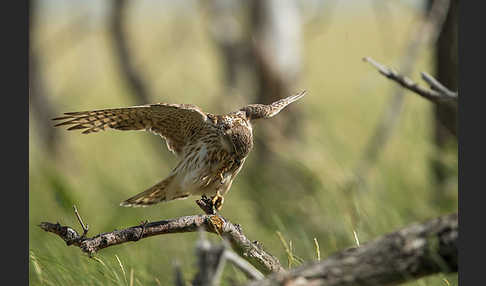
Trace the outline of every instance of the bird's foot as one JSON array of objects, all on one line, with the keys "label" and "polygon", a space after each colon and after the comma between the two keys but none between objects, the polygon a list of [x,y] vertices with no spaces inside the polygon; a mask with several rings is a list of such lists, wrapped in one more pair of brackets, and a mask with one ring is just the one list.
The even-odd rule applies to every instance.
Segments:
[{"label": "bird's foot", "polygon": [[202,199],[196,200],[197,205],[207,214],[209,215],[213,215],[216,214],[216,210],[214,208],[213,204],[212,199],[208,198],[204,193],[201,198]]},{"label": "bird's foot", "polygon": [[211,199],[213,207],[216,211],[220,211],[222,208],[224,202],[224,198],[219,192]]},{"label": "bird's foot", "polygon": [[205,195],[202,195],[201,199],[195,201],[198,205],[206,214],[210,215],[214,215],[219,211],[223,208],[222,207],[224,200],[223,196],[218,192],[215,196],[209,198]]}]

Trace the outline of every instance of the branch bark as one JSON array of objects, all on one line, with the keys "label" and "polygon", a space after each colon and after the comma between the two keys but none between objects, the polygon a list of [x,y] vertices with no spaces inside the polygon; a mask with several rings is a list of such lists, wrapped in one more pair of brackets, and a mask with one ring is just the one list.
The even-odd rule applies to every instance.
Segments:
[{"label": "branch bark", "polygon": [[176,233],[195,232],[201,229],[207,232],[214,233],[229,241],[233,250],[250,263],[261,272],[267,274],[273,272],[284,271],[278,259],[265,251],[260,243],[249,240],[244,234],[240,226],[232,223],[218,214],[207,214],[205,215],[193,215],[143,224],[124,229],[100,234],[91,238],[81,235],[71,227],[67,226],[63,226],[58,223],[42,222],[39,226],[45,231],[54,233],[59,236],[69,245],[75,245],[90,256],[100,250],[108,247],[157,235]]},{"label": "branch bark", "polygon": [[289,286],[296,285],[324,285],[328,286],[361,285],[394,285],[440,272],[457,272],[458,268],[457,240],[458,236],[458,214],[454,213],[421,223],[412,225],[369,242],[358,247],[350,248],[332,255],[323,261],[302,266],[288,272],[276,273],[269,276],[264,280],[250,283],[249,286],[283,285]]}]

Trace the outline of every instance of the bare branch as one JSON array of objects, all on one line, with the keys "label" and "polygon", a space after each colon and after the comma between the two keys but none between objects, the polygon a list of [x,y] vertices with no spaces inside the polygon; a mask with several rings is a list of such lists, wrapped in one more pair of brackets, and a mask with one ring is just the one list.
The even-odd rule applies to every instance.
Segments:
[{"label": "bare branch", "polygon": [[383,75],[389,79],[396,82],[403,87],[410,90],[423,97],[435,103],[439,103],[452,101],[457,102],[458,95],[446,88],[441,84],[434,78],[426,73],[422,73],[422,78],[430,85],[432,89],[427,89],[420,86],[409,78],[399,74],[395,71],[377,62],[369,57],[365,57],[363,60],[373,65]]},{"label": "bare branch", "polygon": [[61,237],[68,245],[74,245],[80,247],[82,251],[91,255],[104,248],[157,235],[176,233],[195,232],[199,229],[212,233],[218,234],[224,239],[228,240],[231,246],[236,252],[259,270],[264,273],[284,271],[278,259],[265,251],[260,243],[253,242],[244,235],[240,226],[233,224],[218,214],[213,215],[197,215],[187,216],[154,222],[146,223],[124,229],[100,234],[91,238],[82,236],[71,227],[67,226],[63,226],[58,223],[42,222],[39,226],[45,231],[54,233]]},{"label": "bare branch", "polygon": [[443,272],[457,272],[458,266],[457,240],[458,236],[458,215],[455,213],[430,220],[424,223],[414,224],[395,232],[383,236],[358,247],[350,248],[335,254],[322,261],[305,265],[287,272],[276,273],[269,276],[264,280],[253,282],[248,285],[252,286],[283,285],[289,286],[296,285],[323,285],[330,286],[359,285],[363,286],[370,285],[394,285],[436,273]]},{"label": "bare branch", "polygon": [[81,237],[85,237],[89,229],[89,226],[84,224],[82,219],[75,205],[74,204],[73,208],[76,216],[83,230],[83,233]]}]

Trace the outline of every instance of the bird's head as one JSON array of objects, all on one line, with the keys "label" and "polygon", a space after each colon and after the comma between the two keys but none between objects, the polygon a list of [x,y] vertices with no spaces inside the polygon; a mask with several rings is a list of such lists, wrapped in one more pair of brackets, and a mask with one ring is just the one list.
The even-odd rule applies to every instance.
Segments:
[{"label": "bird's head", "polygon": [[226,115],[221,116],[219,121],[220,127],[223,131],[232,151],[241,159],[246,157],[253,147],[252,128],[250,122],[246,117],[245,111],[237,111]]},{"label": "bird's head", "polygon": [[227,137],[231,143],[234,151],[241,160],[246,157],[252,149],[253,147],[252,129],[245,124],[235,123],[233,127],[227,130],[226,133]]}]

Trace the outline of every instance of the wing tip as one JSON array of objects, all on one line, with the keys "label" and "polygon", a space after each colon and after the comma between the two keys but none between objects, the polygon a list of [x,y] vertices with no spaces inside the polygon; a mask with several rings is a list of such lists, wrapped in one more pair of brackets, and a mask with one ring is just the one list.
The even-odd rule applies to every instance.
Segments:
[{"label": "wing tip", "polygon": [[297,95],[291,96],[293,101],[297,100],[303,97],[307,94],[307,89],[306,91],[305,89],[301,91],[296,94]]},{"label": "wing tip", "polygon": [[132,203],[128,201],[123,201],[118,205],[122,207],[127,207],[127,208],[131,207],[133,208],[142,207],[146,207],[150,205],[136,204],[138,203]]},{"label": "wing tip", "polygon": [[121,201],[123,202],[120,202],[119,206],[124,207],[132,207],[132,204],[126,201]]}]

